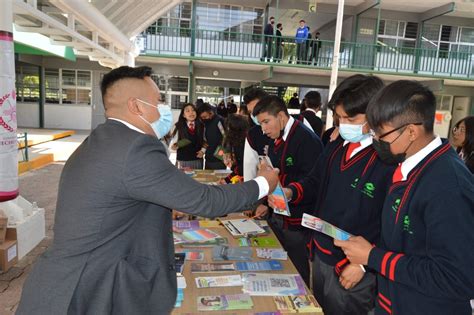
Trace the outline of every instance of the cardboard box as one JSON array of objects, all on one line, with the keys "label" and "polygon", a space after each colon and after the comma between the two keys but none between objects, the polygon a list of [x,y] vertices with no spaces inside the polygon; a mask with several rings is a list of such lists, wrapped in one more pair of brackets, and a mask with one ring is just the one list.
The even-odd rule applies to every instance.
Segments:
[{"label": "cardboard box", "polygon": [[4,213],[3,210],[0,209],[0,244],[3,244],[5,240],[6,236],[6,232],[7,228],[8,219]]},{"label": "cardboard box", "polygon": [[10,268],[18,262],[18,255],[17,242],[13,240],[7,240],[2,244],[0,246],[0,269],[4,272],[8,271]]}]

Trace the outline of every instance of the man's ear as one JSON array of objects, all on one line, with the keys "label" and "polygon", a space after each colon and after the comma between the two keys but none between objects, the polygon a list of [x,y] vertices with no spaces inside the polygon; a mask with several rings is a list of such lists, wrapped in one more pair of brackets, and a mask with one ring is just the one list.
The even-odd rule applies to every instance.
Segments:
[{"label": "man's ear", "polygon": [[409,140],[412,142],[416,140],[420,137],[422,130],[423,126],[420,126],[411,124],[407,127],[409,135]]},{"label": "man's ear", "polygon": [[134,114],[139,115],[141,116],[143,113],[141,110],[140,106],[138,105],[139,103],[136,98],[129,98],[127,102],[127,106],[129,111]]}]

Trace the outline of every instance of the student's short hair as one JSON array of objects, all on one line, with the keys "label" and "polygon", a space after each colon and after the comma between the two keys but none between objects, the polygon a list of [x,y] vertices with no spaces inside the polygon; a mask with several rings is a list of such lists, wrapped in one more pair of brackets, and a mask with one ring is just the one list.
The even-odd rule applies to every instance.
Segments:
[{"label": "student's short hair", "polygon": [[245,104],[247,104],[255,100],[260,100],[269,95],[268,94],[268,93],[262,89],[260,88],[252,88],[244,95],[243,100]]},{"label": "student's short hair", "polygon": [[321,96],[319,92],[315,91],[309,91],[304,97],[306,105],[308,108],[312,108],[315,109],[320,107],[321,105]]},{"label": "student's short hair", "polygon": [[305,24],[305,20],[301,19],[299,22],[299,23],[304,22]]},{"label": "student's short hair", "polygon": [[333,94],[328,104],[329,108],[334,111],[337,106],[341,105],[342,107],[349,117],[352,117],[358,114],[365,114],[367,109],[368,104],[373,97],[382,89],[384,85],[381,79],[375,76],[370,76],[358,74],[347,78],[338,85]]},{"label": "student's short hair", "polygon": [[433,132],[433,128],[436,108],[436,99],[433,93],[430,89],[418,82],[406,80],[399,80],[385,87],[371,100],[367,109],[367,118],[370,126],[376,130],[379,130],[383,124],[391,123],[396,127],[411,123],[423,123],[424,129],[429,133]]},{"label": "student's short hair", "polygon": [[274,16],[271,16],[269,19],[269,20],[274,19],[275,19]]},{"label": "student's short hair", "polygon": [[276,96],[267,96],[259,101],[256,105],[252,113],[252,115],[256,117],[258,115],[262,113],[267,113],[276,117],[278,113],[282,111],[283,112],[288,116],[289,116],[287,108],[284,101],[280,98]]},{"label": "student's short hair", "polygon": [[139,79],[143,79],[146,77],[151,77],[153,71],[151,67],[146,66],[136,67],[122,66],[112,70],[103,76],[100,86],[102,97],[103,102],[104,100],[108,89],[117,82],[123,79],[132,78]]},{"label": "student's short hair", "polygon": [[197,108],[197,112],[198,116],[205,112],[210,112],[214,113],[215,110],[213,106],[212,106],[208,103],[204,103]]},{"label": "student's short hair", "polygon": [[278,23],[277,26],[277,28],[280,28],[282,25],[282,23]]},{"label": "student's short hair", "polygon": [[293,93],[293,97],[297,97],[299,95],[297,93]]}]

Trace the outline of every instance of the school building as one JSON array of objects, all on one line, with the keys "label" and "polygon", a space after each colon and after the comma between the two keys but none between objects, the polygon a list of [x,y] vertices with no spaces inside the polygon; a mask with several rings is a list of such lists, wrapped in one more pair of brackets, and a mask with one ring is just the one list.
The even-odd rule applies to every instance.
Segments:
[{"label": "school building", "polygon": [[[105,120],[99,87],[101,76],[110,69],[124,64],[152,66],[163,97],[176,110],[184,102],[193,102],[199,97],[217,104],[217,99],[233,95],[238,100],[250,86],[262,86],[273,93],[283,95],[292,87],[297,87],[302,95],[309,89],[316,89],[327,96],[334,53],[337,0],[303,0],[299,1],[277,0],[184,0],[143,0],[139,1],[83,0],[12,0],[14,32],[18,127],[24,127],[90,130]],[[453,123],[474,112],[474,3],[461,0],[452,1],[440,0],[413,1],[403,0],[345,0],[343,22],[339,54],[339,81],[355,73],[370,73],[378,76],[388,83],[402,78],[422,81],[433,89],[438,99],[437,132],[446,138]],[[299,63],[296,56],[295,34],[300,20],[305,20],[313,37],[305,43],[307,60]],[[275,25],[282,23],[282,36],[262,34],[270,16],[275,17]],[[265,51],[268,42],[272,48],[270,56]]]}]

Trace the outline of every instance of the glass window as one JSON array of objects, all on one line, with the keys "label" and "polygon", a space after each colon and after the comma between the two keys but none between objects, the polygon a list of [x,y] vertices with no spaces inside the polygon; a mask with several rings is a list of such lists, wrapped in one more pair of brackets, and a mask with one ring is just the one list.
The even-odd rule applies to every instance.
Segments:
[{"label": "glass window", "polygon": [[20,77],[18,81],[18,85],[21,90],[22,101],[27,102],[38,102],[40,94],[39,85],[39,71],[38,67],[34,66],[21,66],[21,73]]},{"label": "glass window", "polygon": [[460,40],[458,41],[465,43],[469,43],[473,44],[474,42],[474,28],[462,27],[460,33]]},{"label": "glass window", "polygon": [[91,72],[89,71],[79,71],[81,70],[77,71],[77,85],[80,87],[91,87]]},{"label": "glass window", "polygon": [[76,84],[76,76],[75,70],[62,70],[62,84],[67,86],[67,85],[71,86],[75,86]]},{"label": "glass window", "polygon": [[408,22],[406,26],[405,34],[404,38],[416,39],[417,37],[418,23],[410,22]]},{"label": "glass window", "polygon": [[60,92],[59,70],[57,69],[45,69],[45,99],[46,103],[59,103],[60,97],[59,98]]}]

